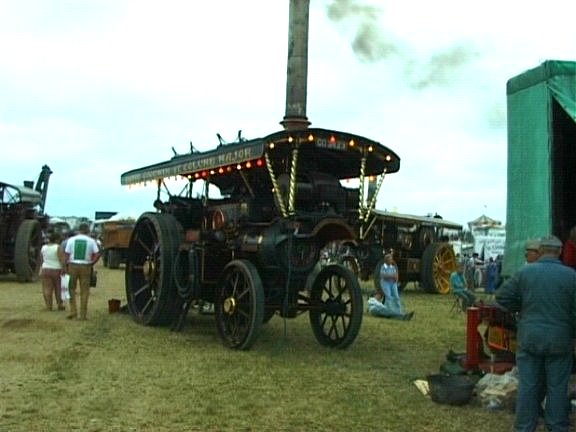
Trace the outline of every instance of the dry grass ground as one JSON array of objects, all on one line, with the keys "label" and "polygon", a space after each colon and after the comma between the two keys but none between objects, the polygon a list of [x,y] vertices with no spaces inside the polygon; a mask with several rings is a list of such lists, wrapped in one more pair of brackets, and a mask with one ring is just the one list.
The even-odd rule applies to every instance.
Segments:
[{"label": "dry grass ground", "polygon": [[0,431],[93,431],[421,431],[440,432],[511,431],[513,418],[509,412],[485,410],[475,402],[461,408],[438,405],[422,395],[413,384],[414,380],[436,372],[448,350],[463,351],[465,343],[465,316],[449,314],[452,298],[426,294],[408,288],[403,296],[408,308],[417,311],[411,322],[394,321],[365,316],[359,337],[347,351],[328,350],[315,342],[306,314],[288,321],[275,317],[265,326],[254,348],[247,352],[236,352],[223,347],[217,335],[212,316],[191,313],[182,333],[173,333],[167,329],[138,326],[127,314],[108,314],[107,300],[116,297],[125,302],[122,270],[110,270],[99,267],[99,287],[92,289],[87,322],[65,320],[66,312],[43,312],[39,283],[19,284],[9,278],[0,279]]}]

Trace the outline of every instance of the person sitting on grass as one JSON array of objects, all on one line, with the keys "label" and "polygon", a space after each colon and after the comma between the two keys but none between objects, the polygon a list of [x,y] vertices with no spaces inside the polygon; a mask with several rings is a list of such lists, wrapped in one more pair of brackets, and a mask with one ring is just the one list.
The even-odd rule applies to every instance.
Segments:
[{"label": "person sitting on grass", "polygon": [[372,294],[368,301],[368,311],[371,315],[380,317],[403,320],[408,321],[412,319],[414,312],[404,313],[399,312],[397,309],[389,307],[387,303],[383,303],[383,295],[381,291],[375,290]]},{"label": "person sitting on grass", "polygon": [[453,294],[463,300],[463,308],[467,308],[473,306],[476,302],[476,296],[471,290],[467,289],[466,281],[464,277],[464,264],[459,264],[456,271],[451,274],[450,279],[450,287]]}]

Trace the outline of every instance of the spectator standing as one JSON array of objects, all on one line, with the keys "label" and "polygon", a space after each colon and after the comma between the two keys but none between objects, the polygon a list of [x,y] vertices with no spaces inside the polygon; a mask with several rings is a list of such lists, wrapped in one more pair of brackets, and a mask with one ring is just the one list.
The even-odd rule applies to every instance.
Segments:
[{"label": "spectator standing", "polygon": [[[537,261],[540,256],[540,239],[536,238],[534,239],[530,239],[526,242],[525,247],[525,256],[526,260],[525,264],[531,264]],[[538,411],[539,417],[544,417],[544,403],[546,395],[546,389],[544,383],[542,383],[538,391],[539,396],[538,397],[539,402]]]},{"label": "spectator standing", "polygon": [[491,256],[486,267],[485,293],[490,296],[494,294],[497,286],[498,280],[498,268],[497,264]]},{"label": "spectator standing", "polygon": [[69,230],[62,231],[61,238],[60,246],[63,253],[64,259],[64,272],[67,273],[67,264],[65,252],[67,243],[69,238],[76,234]]},{"label": "spectator standing", "polygon": [[53,300],[56,299],[57,310],[65,310],[61,294],[61,276],[64,272],[64,255],[59,242],[61,237],[55,232],[51,232],[48,237],[48,242],[41,247],[40,256],[40,276],[42,284],[43,297],[47,310],[53,310]]},{"label": "spectator standing", "polygon": [[475,256],[478,254],[474,253],[473,255],[468,257],[465,262],[464,271],[463,275],[464,275],[466,282],[466,286],[469,287],[473,288],[475,283],[474,279],[475,273],[476,261]]},{"label": "spectator standing", "polygon": [[499,254],[498,254],[495,261],[496,262],[498,278],[497,279],[497,288],[501,285],[503,280],[502,275],[502,269],[503,255]]},{"label": "spectator standing", "polygon": [[79,317],[82,321],[87,319],[87,308],[89,295],[91,274],[93,269],[93,265],[98,261],[100,255],[98,246],[95,240],[89,235],[89,226],[86,222],[79,225],[79,233],[69,238],[66,244],[65,254],[68,267],[68,272],[70,276],[69,286],[70,298],[70,313],[67,318],[72,319],[77,317],[76,290],[78,283],[80,286],[80,313]]},{"label": "spectator standing", "polygon": [[380,285],[384,298],[384,302],[390,313],[403,316],[405,314],[404,307],[400,298],[398,286],[399,275],[397,266],[391,253],[384,254],[384,262],[380,270]]},{"label": "spectator standing", "polygon": [[474,262],[473,279],[473,284],[468,286],[472,291],[482,286],[484,281],[484,276],[483,272],[484,266],[484,252],[482,252],[482,259],[478,253],[473,253]]},{"label": "spectator standing", "polygon": [[559,258],[562,246],[560,240],[553,236],[541,239],[539,249],[540,257],[537,261],[523,267],[496,292],[496,302],[511,312],[519,312],[516,360],[519,376],[515,426],[517,431],[534,431],[537,426],[542,389],[546,388],[546,401],[544,418],[548,431],[569,432],[569,407],[568,392],[572,363],[573,340],[576,335],[576,271],[562,264]]}]

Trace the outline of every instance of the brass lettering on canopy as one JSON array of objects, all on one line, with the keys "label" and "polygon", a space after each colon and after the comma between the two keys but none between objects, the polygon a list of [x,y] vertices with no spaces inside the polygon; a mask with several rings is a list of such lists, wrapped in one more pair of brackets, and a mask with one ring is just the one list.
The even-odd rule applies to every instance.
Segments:
[{"label": "brass lettering on canopy", "polygon": [[316,147],[342,151],[346,151],[347,147],[346,141],[340,139],[333,141],[335,142],[330,142],[329,139],[323,138],[318,138],[316,142]]},{"label": "brass lettering on canopy", "polygon": [[[124,173],[121,177],[121,184],[132,184],[191,173],[204,170],[213,169],[225,165],[237,164],[261,157],[263,150],[263,145],[261,141],[256,144],[249,145],[238,148],[223,148],[203,154],[197,154],[170,160],[165,163]],[[234,143],[228,146],[234,147]]]}]

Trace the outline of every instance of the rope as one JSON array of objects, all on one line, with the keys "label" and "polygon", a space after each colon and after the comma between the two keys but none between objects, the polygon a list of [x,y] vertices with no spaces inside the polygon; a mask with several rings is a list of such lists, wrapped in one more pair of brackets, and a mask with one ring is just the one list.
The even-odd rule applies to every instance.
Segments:
[{"label": "rope", "polygon": [[287,218],[288,214],[286,210],[284,202],[281,195],[277,179],[274,172],[270,158],[268,152],[265,152],[266,167],[267,167],[271,180],[273,186],[275,199],[280,211],[282,217]]},{"label": "rope", "polygon": [[296,184],[296,171],[299,152],[299,148],[297,147],[292,150],[292,160],[290,170],[289,192],[288,203],[288,213],[292,215],[295,213],[295,206]]},{"label": "rope", "polygon": [[364,189],[365,171],[366,163],[367,159],[365,155],[361,159],[360,169],[359,184],[359,194],[358,217],[361,222],[364,218]]},{"label": "rope", "polygon": [[372,211],[373,211],[375,205],[376,199],[382,184],[387,171],[386,167],[380,176],[376,187],[376,188],[375,192],[366,210],[365,218],[367,219]]}]

